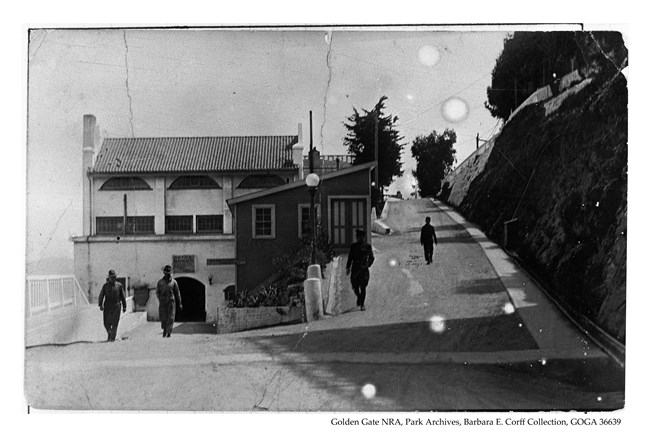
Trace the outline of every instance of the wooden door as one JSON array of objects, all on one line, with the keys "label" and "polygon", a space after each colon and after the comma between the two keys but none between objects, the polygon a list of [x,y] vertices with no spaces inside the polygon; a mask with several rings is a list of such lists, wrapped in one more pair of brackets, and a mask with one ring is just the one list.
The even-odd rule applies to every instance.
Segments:
[{"label": "wooden door", "polygon": [[368,231],[367,211],[365,199],[333,199],[331,203],[330,215],[331,227],[331,241],[334,247],[338,249],[348,248],[355,240],[355,231],[358,229]]}]

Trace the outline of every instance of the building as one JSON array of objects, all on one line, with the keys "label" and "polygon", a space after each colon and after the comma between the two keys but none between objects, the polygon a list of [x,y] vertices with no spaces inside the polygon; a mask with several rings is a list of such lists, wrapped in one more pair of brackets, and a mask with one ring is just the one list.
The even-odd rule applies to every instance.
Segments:
[{"label": "building", "polygon": [[[308,226],[311,198],[305,180],[298,181],[226,200],[234,219],[236,270],[236,287],[237,291],[254,289],[274,272],[273,259],[296,250]],[[333,247],[340,252],[347,251],[351,243],[355,241],[355,229],[362,229],[370,234],[371,220],[371,171],[376,163],[372,162],[325,173],[320,176],[320,181],[315,198],[316,215],[321,227],[325,230]]]},{"label": "building", "polygon": [[310,168],[309,153],[303,157],[303,178],[307,176],[310,172],[314,172],[320,176],[324,174],[343,169],[352,166],[353,160],[353,155],[346,154],[344,155],[321,155],[319,151],[313,148],[312,155],[312,165]]},{"label": "building", "polygon": [[299,124],[298,135],[276,136],[224,137],[105,138],[97,152],[99,138],[95,117],[87,114],[84,118],[83,143],[83,235],[74,238],[75,275],[90,299],[96,299],[109,269],[114,269],[130,288],[154,288],[166,264],[171,264],[182,294],[184,310],[178,315],[178,320],[216,321],[217,307],[225,303],[224,290],[236,283],[236,255],[233,216],[227,203],[232,198],[286,186],[300,180],[302,175],[303,155],[302,132]]}]

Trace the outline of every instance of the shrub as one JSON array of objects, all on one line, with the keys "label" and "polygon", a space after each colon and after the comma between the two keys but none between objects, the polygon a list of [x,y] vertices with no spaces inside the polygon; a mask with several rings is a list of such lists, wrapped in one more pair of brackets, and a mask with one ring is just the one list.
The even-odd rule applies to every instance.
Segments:
[{"label": "shrub", "polygon": [[[233,308],[268,306],[289,306],[300,305],[304,303],[303,283],[306,278],[306,273],[311,261],[311,240],[308,236],[301,240],[300,246],[292,253],[279,256],[273,259],[273,264],[275,268],[275,275],[264,284],[250,292],[246,291],[238,292],[233,300],[229,302],[228,307]],[[321,273],[325,270],[327,265],[333,258],[335,254],[334,250],[328,239],[327,233],[321,229],[316,239],[316,263],[321,266]]]},{"label": "shrub", "polygon": [[[311,261],[311,239],[308,237],[303,237],[299,247],[291,253],[276,257],[273,261],[274,266],[276,270],[275,275],[269,284],[281,287],[297,283],[302,283],[306,278],[306,273]],[[321,266],[321,272],[324,272],[328,263],[332,260],[335,254],[333,247],[329,242],[327,234],[322,228],[318,233],[316,240],[316,263]]]},{"label": "shrub", "polygon": [[251,308],[260,307],[295,306],[304,304],[304,293],[302,283],[298,284],[294,284],[283,287],[272,286],[264,287],[254,293],[243,291],[236,294],[235,299],[230,301],[227,308]]}]

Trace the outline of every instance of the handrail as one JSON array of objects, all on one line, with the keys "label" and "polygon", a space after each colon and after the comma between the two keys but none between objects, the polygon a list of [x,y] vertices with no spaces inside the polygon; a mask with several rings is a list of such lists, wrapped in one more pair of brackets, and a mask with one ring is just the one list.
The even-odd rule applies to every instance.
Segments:
[{"label": "handrail", "polygon": [[31,275],[26,277],[27,281],[36,280],[51,279],[76,278],[74,274],[59,274],[55,275]]},{"label": "handrail", "polygon": [[90,303],[86,295],[80,285],[75,275],[74,277],[73,275],[75,284],[79,292],[84,300],[86,304],[90,304]]},{"label": "handrail", "polygon": [[30,316],[35,313],[43,311],[49,311],[71,305],[90,304],[78,281],[75,276],[71,274],[66,275],[32,275],[26,277],[27,294],[27,308]]}]

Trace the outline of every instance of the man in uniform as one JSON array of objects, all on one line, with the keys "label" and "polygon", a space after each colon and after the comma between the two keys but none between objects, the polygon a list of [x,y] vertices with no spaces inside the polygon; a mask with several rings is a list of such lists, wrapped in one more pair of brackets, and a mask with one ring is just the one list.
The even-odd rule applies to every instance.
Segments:
[{"label": "man in uniform", "polygon": [[433,244],[437,245],[437,239],[434,227],[430,224],[431,218],[426,216],[425,220],[425,224],[421,230],[420,242],[424,249],[425,260],[427,265],[432,263],[432,259],[434,247]]},{"label": "man in uniform", "polygon": [[366,289],[369,279],[369,268],[374,261],[374,256],[372,252],[372,247],[365,242],[365,231],[361,230],[356,230],[356,237],[357,241],[351,245],[346,266],[346,274],[351,276],[351,281],[352,287],[357,298],[357,306],[359,306],[361,311],[365,311],[365,305]]},{"label": "man in uniform", "polygon": [[107,341],[115,341],[120,317],[120,303],[122,306],[122,312],[126,312],[126,300],[123,286],[116,279],[116,274],[114,270],[109,270],[108,277],[99,294],[98,303],[100,310],[103,311],[103,323],[108,335]]},{"label": "man in uniform", "polygon": [[178,284],[171,276],[171,266],[167,265],[163,269],[164,277],[157,282],[156,294],[159,301],[159,317],[163,331],[163,337],[170,337],[174,323],[176,308],[176,303],[180,312],[182,309],[182,304]]}]

